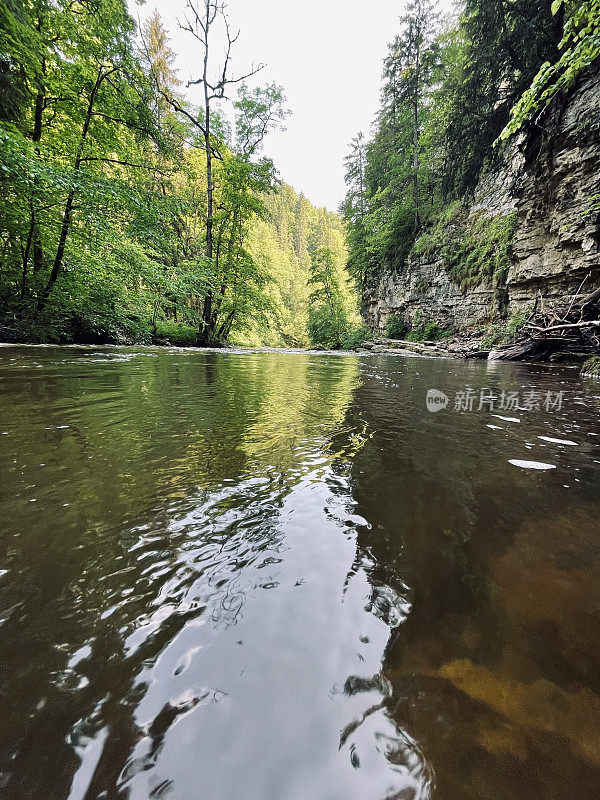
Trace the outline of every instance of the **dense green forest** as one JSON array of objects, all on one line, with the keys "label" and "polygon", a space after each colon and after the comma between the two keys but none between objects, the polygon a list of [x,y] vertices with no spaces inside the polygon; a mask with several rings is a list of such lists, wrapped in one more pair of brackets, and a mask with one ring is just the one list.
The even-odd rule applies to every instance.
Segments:
[{"label": "dense green forest", "polygon": [[343,346],[358,335],[356,292],[345,271],[347,257],[344,226],[338,215],[316,208],[279,181],[275,165],[260,152],[269,130],[283,125],[287,113],[282,89],[277,85],[249,88],[259,68],[251,68],[246,75],[231,74],[230,57],[235,42],[224,7],[212,0],[187,3],[184,28],[201,52],[198,75],[189,82],[200,88],[203,101],[199,108],[188,103],[165,28],[156,12],[139,31],[123,0],[4,0],[0,5],[0,153],[0,335],[4,340],[108,342],[130,341],[217,344],[229,341],[254,344]]},{"label": "dense green forest", "polygon": [[518,132],[534,128],[553,96],[570,88],[580,73],[600,56],[600,1],[567,2],[544,0],[465,0],[458,15],[441,18],[432,0],[412,0],[406,5],[398,33],[390,43],[384,62],[380,106],[370,138],[361,133],[353,140],[346,161],[347,194],[341,210],[348,224],[349,268],[365,293],[384,264],[400,270],[409,253],[439,252],[454,281],[466,290],[487,277],[502,285],[508,266],[508,248],[513,220],[510,214],[496,218],[467,215],[469,201],[481,175],[497,166]]}]

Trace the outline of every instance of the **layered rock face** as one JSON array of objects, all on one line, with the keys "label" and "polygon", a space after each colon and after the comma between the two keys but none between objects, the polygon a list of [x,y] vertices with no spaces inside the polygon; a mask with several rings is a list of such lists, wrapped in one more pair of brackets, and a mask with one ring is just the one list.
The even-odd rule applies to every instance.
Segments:
[{"label": "layered rock face", "polygon": [[589,292],[600,286],[600,65],[585,74],[570,95],[555,102],[545,116],[543,125],[518,152],[510,151],[500,172],[482,178],[471,206],[471,213],[492,216],[511,213],[516,215],[510,251],[510,266],[507,273],[496,279],[487,279],[466,291],[452,281],[438,252],[425,256],[410,256],[400,270],[393,265],[384,266],[373,284],[365,289],[363,311],[366,324],[376,330],[383,330],[390,314],[398,314],[412,320],[418,312],[425,318],[445,327],[461,328],[485,324],[492,318],[526,310],[541,296],[546,304],[567,302],[583,283],[582,291]]},{"label": "layered rock face", "polygon": [[458,328],[485,322],[489,319],[494,303],[494,289],[489,281],[465,293],[449,278],[441,260],[434,256],[409,258],[400,273],[387,266],[382,269],[378,282],[366,289],[363,299],[363,317],[367,326],[374,330],[384,331],[389,315],[401,315],[407,320],[414,320],[420,312],[425,319],[433,321],[443,328]]},{"label": "layered rock face", "polygon": [[590,292],[600,284],[600,66],[582,80],[578,89],[570,97],[552,108],[541,134],[529,144],[526,153],[527,168],[522,184],[518,189],[517,222],[512,245],[512,263],[507,280],[511,309],[522,307],[540,292],[544,298],[562,300],[577,289],[587,275],[584,290]]}]

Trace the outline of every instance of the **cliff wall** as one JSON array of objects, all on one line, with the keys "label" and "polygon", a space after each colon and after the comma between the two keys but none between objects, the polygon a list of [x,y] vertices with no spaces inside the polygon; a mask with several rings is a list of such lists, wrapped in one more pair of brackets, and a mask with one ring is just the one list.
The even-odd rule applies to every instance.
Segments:
[{"label": "cliff wall", "polygon": [[[490,320],[526,310],[541,296],[546,304],[566,302],[584,281],[583,292],[600,287],[600,65],[585,74],[567,98],[561,98],[552,104],[539,127],[523,141],[507,150],[501,170],[482,178],[473,199],[461,218],[438,222],[429,248],[416,244],[404,265],[385,264],[363,294],[364,321],[373,329],[382,331],[390,314],[402,315],[409,323],[418,315],[443,327],[463,328],[486,325]],[[463,247],[460,257],[466,262],[470,259],[467,239],[475,228],[484,237],[487,222],[491,227],[504,217],[510,226],[510,239],[504,262],[495,268],[476,267],[480,273],[470,274],[448,256],[452,244]],[[483,258],[491,259],[497,244],[493,243]]]}]

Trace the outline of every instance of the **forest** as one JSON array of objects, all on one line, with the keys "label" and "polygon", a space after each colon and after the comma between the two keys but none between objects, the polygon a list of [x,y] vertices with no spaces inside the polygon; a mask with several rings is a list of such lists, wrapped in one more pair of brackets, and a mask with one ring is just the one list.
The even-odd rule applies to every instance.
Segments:
[{"label": "forest", "polygon": [[[465,0],[458,13],[441,17],[433,0],[413,0],[405,6],[398,33],[390,43],[384,61],[379,111],[370,134],[360,133],[353,139],[346,160],[347,194],[341,210],[348,226],[349,268],[362,294],[367,293],[384,265],[400,270],[408,256],[438,252],[453,282],[466,291],[487,277],[502,285],[508,269],[512,214],[491,216],[467,214],[478,181],[511,159],[511,149],[527,143],[529,133],[540,129],[544,111],[556,95],[568,92],[582,72],[600,58],[600,4],[598,0],[570,1],[556,0]],[[404,321],[390,317],[390,333],[402,334]]]},{"label": "forest", "polygon": [[[0,337],[5,341],[219,344],[351,347],[369,335],[359,320],[360,299],[385,263],[400,268],[409,253],[439,248],[453,280],[466,290],[486,276],[501,279],[507,269],[511,218],[465,223],[465,206],[481,175],[499,162],[507,145],[536,120],[553,96],[571,86],[580,72],[600,55],[600,1],[524,0],[466,0],[459,12],[441,17],[433,0],[410,0],[384,58],[380,106],[371,131],[356,135],[346,159],[347,194],[338,214],[315,208],[281,181],[275,164],[261,152],[269,131],[283,127],[288,113],[283,88],[274,83],[258,86],[261,64],[240,75],[231,70],[231,57],[238,36],[219,0],[189,0],[181,26],[203,55],[190,82],[180,80],[168,33],[156,11],[141,27],[121,0],[5,0],[0,5]],[[185,98],[191,84],[204,98],[198,107]]]},{"label": "forest", "polygon": [[280,181],[275,164],[260,152],[268,131],[283,124],[288,113],[282,88],[274,84],[249,87],[260,66],[243,75],[231,74],[230,57],[237,40],[224,7],[213,0],[187,4],[184,28],[205,56],[192,83],[201,87],[202,107],[191,106],[175,65],[176,56],[157,11],[140,28],[122,0],[9,0],[0,4],[0,151],[0,335],[4,341],[155,343],[218,345],[226,342],[271,345],[340,347],[361,336],[355,288],[346,271],[345,225],[338,215],[315,207]]}]

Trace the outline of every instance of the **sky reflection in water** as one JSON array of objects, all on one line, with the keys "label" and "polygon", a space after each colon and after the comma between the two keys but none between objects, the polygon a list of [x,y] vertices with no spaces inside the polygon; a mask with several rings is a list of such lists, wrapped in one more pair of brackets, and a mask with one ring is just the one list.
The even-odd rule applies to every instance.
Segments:
[{"label": "sky reflection in water", "polygon": [[[214,798],[220,800],[381,800],[596,797],[600,795],[599,681],[600,605],[598,396],[594,386],[580,384],[573,370],[377,357],[207,353],[180,351],[55,348],[1,348],[0,488],[4,510],[0,588],[3,705],[0,750],[3,791],[7,798]],[[521,413],[518,423],[486,413],[426,412],[427,389],[455,392],[466,386],[512,389],[533,385],[566,393],[562,411]],[[527,462],[550,464],[553,470],[524,469]]]}]

